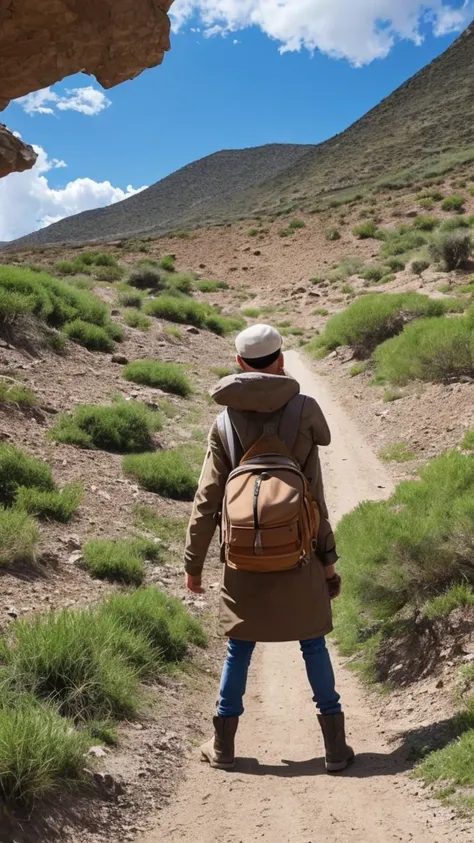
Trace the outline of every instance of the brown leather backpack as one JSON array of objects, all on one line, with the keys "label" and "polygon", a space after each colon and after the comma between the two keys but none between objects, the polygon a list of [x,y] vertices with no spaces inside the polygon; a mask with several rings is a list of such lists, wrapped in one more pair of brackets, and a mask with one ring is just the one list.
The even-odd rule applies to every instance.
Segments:
[{"label": "brown leather backpack", "polygon": [[237,415],[235,411],[227,409],[218,418],[219,433],[232,467],[226,486],[222,514],[222,538],[226,563],[233,568],[255,572],[273,572],[287,570],[306,563],[315,550],[320,521],[319,510],[312,497],[307,479],[292,453],[297,439],[305,397],[297,394],[286,406],[280,419],[265,423],[262,436],[239,460],[239,450],[243,451],[234,421]]}]

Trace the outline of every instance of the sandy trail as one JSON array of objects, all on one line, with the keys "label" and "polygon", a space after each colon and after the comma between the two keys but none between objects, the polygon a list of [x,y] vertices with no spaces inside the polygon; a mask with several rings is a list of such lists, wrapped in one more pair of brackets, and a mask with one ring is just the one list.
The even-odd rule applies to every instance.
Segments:
[{"label": "sandy trail", "polygon": [[[245,712],[237,737],[238,762],[234,773],[214,771],[194,757],[173,802],[162,813],[158,827],[142,843],[190,841],[197,843],[350,843],[387,843],[394,841],[421,843],[441,843],[448,833],[451,840],[467,841],[469,835],[456,833],[448,817],[411,793],[404,785],[405,759],[380,734],[380,725],[390,733],[390,724],[382,723],[355,676],[339,667],[335,656],[338,685],[346,712],[349,736],[358,754],[357,764],[341,776],[331,777],[324,773],[321,738],[298,644],[259,645],[250,672]],[[287,368],[300,382],[302,391],[317,398],[325,412],[332,431],[332,445],[322,453],[327,498],[333,523],[363,499],[378,499],[390,494],[393,482],[360,433],[333,398],[325,380],[314,375],[296,352],[287,353]]]}]

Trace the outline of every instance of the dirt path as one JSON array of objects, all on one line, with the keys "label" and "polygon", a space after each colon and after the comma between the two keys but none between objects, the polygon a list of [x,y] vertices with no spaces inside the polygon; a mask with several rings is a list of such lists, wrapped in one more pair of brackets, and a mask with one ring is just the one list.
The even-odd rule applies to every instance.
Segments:
[{"label": "dirt path", "polygon": [[[386,741],[391,725],[378,720],[374,700],[369,701],[353,675],[337,666],[338,685],[346,709],[350,738],[359,756],[356,765],[340,777],[328,777],[324,772],[321,741],[298,644],[260,645],[251,668],[245,713],[238,735],[238,763],[234,773],[214,771],[194,757],[175,799],[163,813],[158,827],[143,843],[186,841],[201,843],[383,843],[398,841],[418,843],[441,843],[448,833],[451,841],[472,839],[464,830],[458,836],[448,815],[411,793],[413,788],[405,783],[403,755]],[[392,481],[359,432],[332,398],[324,379],[315,377],[296,352],[287,354],[288,369],[300,382],[303,391],[318,398],[332,428],[333,442],[323,455],[324,472],[329,506],[334,522],[363,499],[383,497],[391,492]]]}]

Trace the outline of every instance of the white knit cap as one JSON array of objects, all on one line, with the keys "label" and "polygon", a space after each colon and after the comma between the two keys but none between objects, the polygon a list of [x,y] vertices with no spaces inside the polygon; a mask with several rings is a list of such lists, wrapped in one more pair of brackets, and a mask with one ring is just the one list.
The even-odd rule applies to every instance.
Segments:
[{"label": "white knit cap", "polygon": [[280,333],[274,328],[268,325],[262,324],[256,324],[241,332],[237,337],[235,341],[236,350],[238,355],[247,360],[251,360],[266,357],[273,354],[282,348],[282,339]]}]

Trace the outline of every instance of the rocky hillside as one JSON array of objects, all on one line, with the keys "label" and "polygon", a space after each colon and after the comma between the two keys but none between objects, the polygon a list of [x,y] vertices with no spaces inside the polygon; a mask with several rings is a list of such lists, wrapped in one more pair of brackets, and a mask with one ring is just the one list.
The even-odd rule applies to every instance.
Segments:
[{"label": "rocky hillside", "polygon": [[474,70],[474,23],[463,34],[446,52],[343,133],[318,146],[273,145],[244,150],[222,151],[185,167],[136,196],[110,207],[77,215],[17,241],[28,246],[67,242],[79,242],[177,231],[207,224],[217,224],[255,215],[270,217],[296,209],[316,211],[325,206],[320,200],[338,201],[339,197],[385,186],[394,189],[409,185],[416,178],[447,172],[474,156],[472,78]]}]

